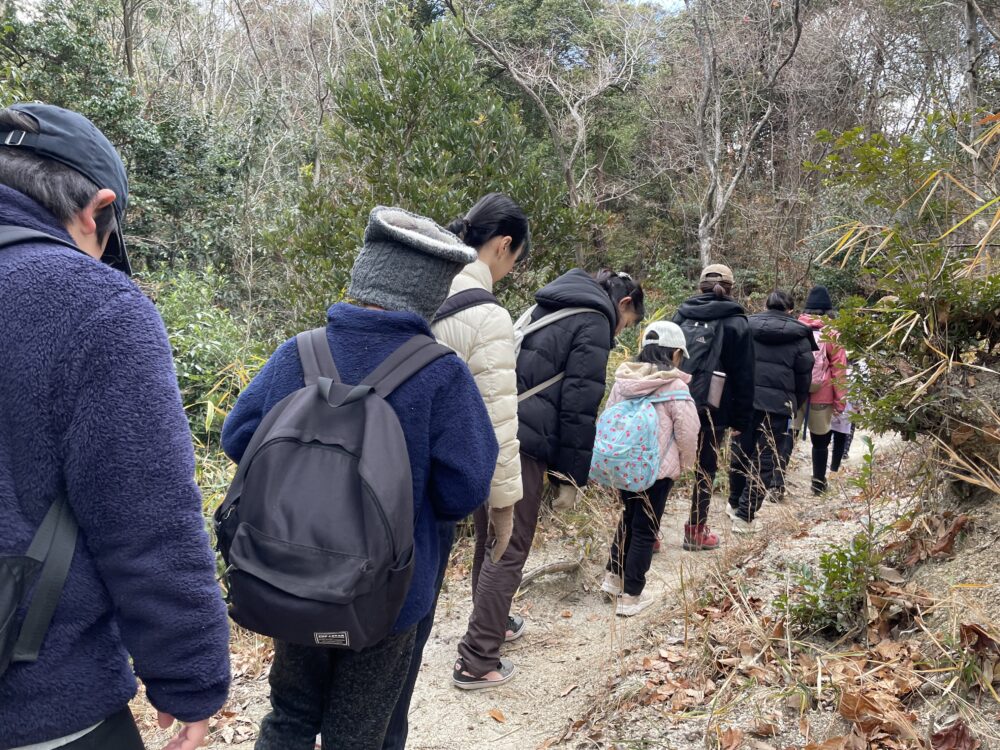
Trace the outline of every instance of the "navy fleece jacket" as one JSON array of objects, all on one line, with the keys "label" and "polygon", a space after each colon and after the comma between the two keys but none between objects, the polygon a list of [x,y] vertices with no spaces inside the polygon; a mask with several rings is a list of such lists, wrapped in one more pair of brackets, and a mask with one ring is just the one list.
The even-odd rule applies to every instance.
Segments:
[{"label": "navy fleece jacket", "polygon": [[[153,305],[126,276],[79,252],[53,243],[29,242],[0,250],[0,555],[23,555],[57,491],[64,490],[81,529],[69,576],[37,662],[12,664],[0,680],[0,750],[53,739],[87,728],[123,708],[136,692],[135,672],[144,680],[152,705],[187,722],[206,718],[223,706],[229,685],[228,627],[194,477],[194,457],[165,330]],[[54,217],[27,196],[0,185],[0,224],[12,224],[71,239]]]},{"label": "navy fleece jacket", "polygon": [[[394,628],[397,633],[417,623],[429,612],[434,600],[439,547],[438,521],[457,521],[467,516],[487,500],[499,450],[494,431],[481,396],[469,370],[458,357],[449,355],[433,362],[396,389],[387,400],[397,414],[405,436],[412,473],[414,505],[414,573],[406,600]],[[427,323],[415,313],[369,310],[341,302],[328,310],[327,338],[343,382],[357,384],[401,345],[416,334],[432,335]],[[222,441],[226,453],[237,463],[242,457],[257,426],[272,407],[305,384],[294,338],[280,346],[238,399],[223,428]]]}]

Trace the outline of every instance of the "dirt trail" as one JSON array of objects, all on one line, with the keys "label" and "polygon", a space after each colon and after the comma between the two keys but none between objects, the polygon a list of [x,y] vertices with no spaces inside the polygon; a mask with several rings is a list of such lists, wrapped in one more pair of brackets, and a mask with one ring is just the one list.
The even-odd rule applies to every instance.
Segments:
[{"label": "dirt trail", "polygon": [[[463,635],[470,607],[467,581],[453,581],[442,595],[434,630],[424,654],[422,669],[411,708],[411,730],[409,746],[415,750],[443,750],[455,748],[533,748],[558,735],[582,715],[590,700],[620,668],[623,657],[644,647],[650,636],[650,623],[662,618],[665,610],[674,609],[682,581],[696,586],[741,539],[732,536],[722,496],[713,498],[711,524],[723,538],[723,548],[713,553],[692,553],[681,550],[683,524],[690,504],[687,486],[673,492],[664,515],[662,553],[655,555],[647,586],[658,602],[635,618],[616,618],[611,604],[598,588],[604,558],[596,552],[576,575],[555,575],[539,579],[524,590],[513,608],[528,621],[527,635],[504,650],[519,670],[515,679],[500,689],[463,694],[451,686],[450,677],[458,640]],[[788,477],[789,502],[779,505],[768,504],[762,511],[762,524],[781,515],[796,514],[810,504],[808,455],[801,445]],[[533,549],[525,570],[560,559],[572,559],[572,553],[551,542]],[[856,440],[847,468],[861,460],[863,446]],[[498,723],[489,713],[497,708],[506,720]]]},{"label": "dirt trail", "polygon": [[[616,618],[611,602],[598,590],[611,531],[610,522],[577,573],[542,576],[524,588],[513,607],[529,624],[525,637],[506,646],[504,654],[514,661],[519,674],[507,685],[493,690],[461,692],[449,682],[458,642],[464,633],[471,606],[468,575],[451,575],[441,595],[435,625],[423,656],[422,667],[411,706],[409,747],[415,750],[490,749],[509,750],[538,747],[548,739],[562,734],[584,711],[629,654],[651,648],[655,634],[654,624],[676,608],[681,584],[691,587],[721,565],[739,546],[742,538],[732,535],[720,493],[713,499],[710,523],[724,541],[719,551],[692,553],[681,550],[683,526],[689,506],[689,487],[685,485],[672,492],[664,515],[662,552],[654,557],[646,588],[658,601],[635,618]],[[235,680],[226,714],[213,728],[210,748],[252,749],[258,723],[269,708],[265,666],[253,663],[269,650],[261,641],[252,654],[234,653]],[[811,506],[807,449],[800,445],[787,480],[789,500],[781,505],[765,504],[761,518],[765,536],[768,521],[801,514]],[[580,547],[556,534],[543,533],[555,521],[545,514],[540,524],[539,537],[526,565],[526,572],[551,562],[578,559]],[[149,747],[161,747],[165,734],[154,729],[153,717],[139,716]],[[856,439],[847,468],[859,463],[864,447]],[[133,705],[138,711],[145,701],[138,700]]]}]

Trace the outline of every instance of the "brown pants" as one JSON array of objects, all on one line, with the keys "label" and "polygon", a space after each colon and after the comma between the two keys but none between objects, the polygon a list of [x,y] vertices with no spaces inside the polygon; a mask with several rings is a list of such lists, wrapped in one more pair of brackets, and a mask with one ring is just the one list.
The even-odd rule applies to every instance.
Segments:
[{"label": "brown pants", "polygon": [[494,545],[492,535],[488,531],[488,513],[485,505],[475,512],[476,544],[472,575],[473,595],[473,608],[467,632],[457,647],[466,671],[479,677],[496,669],[500,658],[500,647],[504,642],[511,603],[522,579],[524,565],[532,545],[540,509],[546,465],[522,453],[521,462],[523,489],[522,499],[515,504],[513,530],[509,546],[497,564],[485,552]]}]

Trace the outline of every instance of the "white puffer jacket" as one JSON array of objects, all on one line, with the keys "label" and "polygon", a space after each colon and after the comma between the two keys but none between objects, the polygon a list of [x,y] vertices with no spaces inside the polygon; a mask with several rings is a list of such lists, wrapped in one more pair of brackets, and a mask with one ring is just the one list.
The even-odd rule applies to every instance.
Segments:
[{"label": "white puffer jacket", "polygon": [[[522,498],[522,486],[518,439],[517,392],[512,318],[504,308],[494,304],[483,304],[463,310],[432,326],[433,333],[439,341],[454,349],[469,367],[488,410],[500,449],[488,504],[495,508],[508,507]],[[476,287],[492,292],[492,278],[489,266],[478,260],[464,268],[451,284],[450,295]]]}]

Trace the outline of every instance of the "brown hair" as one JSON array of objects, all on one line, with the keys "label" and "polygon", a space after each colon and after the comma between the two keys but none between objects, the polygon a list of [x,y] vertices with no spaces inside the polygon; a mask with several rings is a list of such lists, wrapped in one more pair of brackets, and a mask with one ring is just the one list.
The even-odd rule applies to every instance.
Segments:
[{"label": "brown hair", "polygon": [[720,279],[710,279],[700,282],[699,288],[702,293],[714,293],[717,298],[727,298],[731,296],[733,285],[731,282],[724,281]]}]

